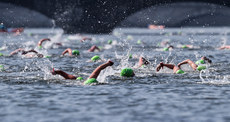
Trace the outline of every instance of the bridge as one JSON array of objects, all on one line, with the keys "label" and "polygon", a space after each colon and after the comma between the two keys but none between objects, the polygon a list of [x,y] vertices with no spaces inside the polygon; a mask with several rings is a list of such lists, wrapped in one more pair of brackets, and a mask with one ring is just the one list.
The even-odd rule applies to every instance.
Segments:
[{"label": "bridge", "polygon": [[128,17],[134,13],[149,7],[159,5],[170,4],[180,2],[201,2],[220,5],[230,7],[230,0],[0,0],[0,2],[11,4],[24,7],[36,11],[40,12],[46,16],[55,20],[57,25],[62,28],[68,33],[84,32],[87,33],[108,33],[119,24]]}]

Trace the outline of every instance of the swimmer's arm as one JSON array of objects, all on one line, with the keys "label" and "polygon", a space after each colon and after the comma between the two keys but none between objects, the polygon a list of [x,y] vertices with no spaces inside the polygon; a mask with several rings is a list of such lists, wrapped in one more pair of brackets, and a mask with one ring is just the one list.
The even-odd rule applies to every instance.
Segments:
[{"label": "swimmer's arm", "polygon": [[183,61],[179,63],[178,64],[179,69],[181,65],[189,63],[188,62],[188,60],[185,60]]},{"label": "swimmer's arm", "polygon": [[69,53],[69,56],[72,56],[72,49],[68,48],[66,50],[62,52],[63,57],[66,53]]},{"label": "swimmer's arm", "polygon": [[95,48],[96,49],[99,51],[101,50],[95,45],[91,47],[88,51],[90,52],[94,52]]},{"label": "swimmer's arm", "polygon": [[109,60],[109,61],[99,66],[93,71],[89,77],[89,78],[93,78],[97,79],[97,78],[99,75],[101,71],[102,70],[109,66],[112,66],[114,63],[113,62]]},{"label": "swimmer's arm", "polygon": [[65,78],[66,79],[71,79],[75,80],[77,78],[75,76],[68,74],[65,72],[61,70],[53,70],[51,73],[54,75],[58,74]]},{"label": "swimmer's arm", "polygon": [[23,55],[28,53],[32,52],[36,54],[38,54],[38,52],[33,49],[26,51],[23,52]]},{"label": "swimmer's arm", "polygon": [[217,49],[230,49],[230,45],[224,45],[226,46],[222,46],[219,48]]},{"label": "swimmer's arm", "polygon": [[17,49],[14,51],[10,53],[10,56],[17,54],[19,52],[23,52],[25,50],[21,48],[20,48],[18,49]]},{"label": "swimmer's arm", "polygon": [[163,70],[164,63],[162,62],[161,61],[159,65],[158,63],[158,67],[157,65],[156,70],[157,72],[160,71],[161,67]]},{"label": "swimmer's arm", "polygon": [[179,69],[181,65],[185,64],[189,64],[190,66],[190,68],[191,66],[193,70],[196,70],[197,66],[194,62],[189,59],[185,60],[178,64]]},{"label": "swimmer's arm", "polygon": [[84,42],[86,40],[91,40],[93,39],[88,37],[84,37],[79,41]]},{"label": "swimmer's arm", "polygon": [[41,46],[43,42],[47,40],[48,41],[52,41],[48,38],[43,38],[45,39],[41,39],[38,43],[38,46]]}]

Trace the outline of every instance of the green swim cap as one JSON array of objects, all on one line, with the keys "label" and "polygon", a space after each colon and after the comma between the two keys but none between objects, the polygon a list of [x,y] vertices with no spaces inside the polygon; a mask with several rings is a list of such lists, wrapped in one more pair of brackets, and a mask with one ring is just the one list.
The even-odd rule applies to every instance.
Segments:
[{"label": "green swim cap", "polygon": [[169,48],[165,48],[162,50],[167,51],[169,50]]},{"label": "green swim cap", "polygon": [[43,58],[51,58],[51,56],[46,56]]},{"label": "green swim cap", "polygon": [[204,60],[203,59],[196,61],[195,65],[196,63],[197,65],[200,64],[205,64]]},{"label": "green swim cap", "polygon": [[102,46],[98,46],[98,47],[101,51],[103,48]]},{"label": "green swim cap", "polygon": [[72,50],[72,54],[75,55],[80,55],[80,52],[77,50]]},{"label": "green swim cap", "polygon": [[142,42],[143,41],[139,40],[138,39],[137,44],[141,44]]},{"label": "green swim cap", "polygon": [[122,69],[121,73],[120,71],[120,76],[128,77],[132,77],[133,75],[134,74],[132,69],[130,68],[124,68],[126,69]]},{"label": "green swim cap", "polygon": [[159,46],[162,44],[160,42],[156,44]]},{"label": "green swim cap", "polygon": [[184,71],[180,69],[175,73],[178,74],[183,74],[184,72]]},{"label": "green swim cap", "polygon": [[83,78],[81,77],[77,77],[76,81],[77,80],[83,80]]},{"label": "green swim cap", "polygon": [[199,71],[206,69],[206,66],[200,66],[200,64],[197,68],[198,72]]},{"label": "green swim cap", "polygon": [[127,40],[132,40],[134,38],[130,35],[128,35],[127,38]]},{"label": "green swim cap", "polygon": [[43,49],[42,48],[41,44],[40,46],[38,46],[39,49]]},{"label": "green swim cap", "polygon": [[108,44],[112,44],[112,40],[108,40]]},{"label": "green swim cap", "polygon": [[130,60],[132,58],[132,54],[130,54],[129,57]]},{"label": "green swim cap", "polygon": [[3,65],[0,65],[0,69],[1,71],[5,70]]},{"label": "green swim cap", "polygon": [[84,82],[84,85],[88,85],[94,83],[98,83],[98,82],[95,78],[91,78],[87,80]]},{"label": "green swim cap", "polygon": [[96,61],[100,59],[101,58],[97,55],[95,56],[94,56],[90,59],[95,62]]},{"label": "green swim cap", "polygon": [[183,45],[182,48],[188,48],[188,46],[187,45]]},{"label": "green swim cap", "polygon": [[0,53],[0,56],[3,56],[3,53]]}]

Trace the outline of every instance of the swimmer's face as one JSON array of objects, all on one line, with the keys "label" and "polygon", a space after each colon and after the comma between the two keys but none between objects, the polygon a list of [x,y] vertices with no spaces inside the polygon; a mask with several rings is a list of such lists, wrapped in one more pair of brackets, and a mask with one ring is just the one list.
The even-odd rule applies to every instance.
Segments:
[{"label": "swimmer's face", "polygon": [[41,54],[37,54],[38,57],[41,58],[44,56]]}]

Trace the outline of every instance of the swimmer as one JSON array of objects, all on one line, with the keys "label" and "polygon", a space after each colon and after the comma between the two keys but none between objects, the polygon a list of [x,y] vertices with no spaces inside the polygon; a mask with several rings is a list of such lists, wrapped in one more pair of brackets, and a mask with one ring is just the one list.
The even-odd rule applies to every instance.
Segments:
[{"label": "swimmer", "polygon": [[1,23],[0,26],[0,32],[8,32],[7,29],[3,23]]},{"label": "swimmer", "polygon": [[[12,56],[19,53],[20,51],[21,53],[21,55],[26,55],[28,57],[33,57],[37,56],[37,57],[41,58],[44,56],[33,49],[26,51],[24,49],[20,48],[18,49],[17,49],[9,54],[11,55],[9,56]],[[35,53],[35,55],[29,54],[27,53]]]},{"label": "swimmer", "polygon": [[73,50],[70,48],[68,48],[62,52],[62,56],[63,56],[67,53],[70,55],[68,56],[79,55],[80,55],[80,52],[77,50]]},{"label": "swimmer", "polygon": [[[113,62],[109,60],[110,61],[105,62],[107,63],[102,64],[95,69],[88,78],[89,79],[85,81],[84,84],[84,85],[92,83],[98,83],[98,81],[96,80],[102,70],[109,66],[112,66],[114,63]],[[76,76],[68,74],[65,72],[61,70],[53,70],[51,73],[54,75],[58,74],[59,75],[60,75],[66,79],[76,80],[77,78]]]},{"label": "swimmer", "polygon": [[37,45],[39,48],[42,48],[42,43],[46,41],[52,41],[48,38],[46,38],[39,40],[39,41]]},{"label": "swimmer", "polygon": [[165,40],[163,41],[159,43],[158,42],[158,46],[162,46],[162,47],[170,45],[170,41],[169,43],[170,40]]},{"label": "swimmer", "polygon": [[83,38],[79,41],[83,42],[87,40],[92,40],[92,38],[86,37],[81,37]]},{"label": "swimmer", "polygon": [[171,45],[166,48],[163,48],[164,51],[168,51],[171,47],[172,50],[174,47]]},{"label": "swimmer", "polygon": [[230,45],[224,45],[226,46],[222,46],[217,49],[221,50],[226,49],[230,49]]},{"label": "swimmer", "polygon": [[100,51],[100,47],[99,49],[98,47],[94,45],[95,46],[93,46],[87,51],[90,52],[94,52],[96,50]]},{"label": "swimmer", "polygon": [[212,63],[212,61],[206,57],[202,57],[201,60],[199,60],[195,63],[189,59],[183,61],[176,66],[177,65],[171,64],[165,64],[162,62],[157,66],[156,71],[158,72],[162,67],[162,70],[164,66],[168,68],[173,70],[173,73],[178,74],[183,74],[184,72],[184,71],[180,69],[181,65],[185,64],[189,64],[195,72],[196,70],[200,71],[204,69],[206,69],[206,67],[204,66],[198,65],[200,64],[204,64],[206,60],[208,63]]},{"label": "swimmer", "polygon": [[164,29],[166,27],[163,25],[154,25],[152,24],[147,27],[150,29]]},{"label": "swimmer", "polygon": [[132,70],[134,69],[129,68],[125,68],[121,70],[120,75],[120,76],[125,77],[134,77],[135,75],[134,71]]},{"label": "swimmer", "polygon": [[148,62],[150,61],[148,61],[144,58],[141,56],[139,59],[138,65],[137,69],[138,68],[145,65],[145,66],[151,63]]},{"label": "swimmer", "polygon": [[181,48],[193,48],[193,45],[182,45]]}]

